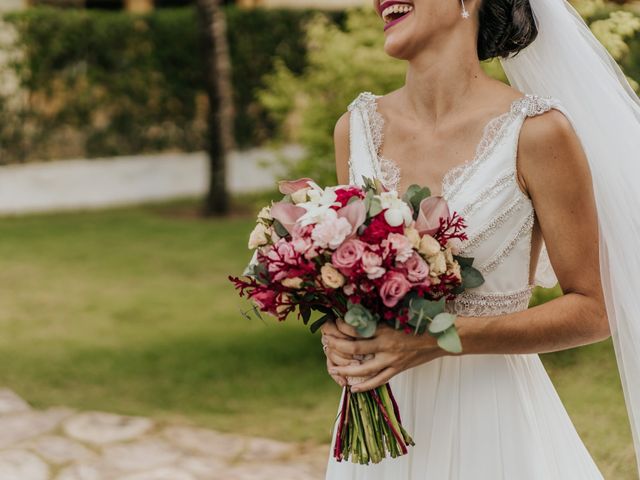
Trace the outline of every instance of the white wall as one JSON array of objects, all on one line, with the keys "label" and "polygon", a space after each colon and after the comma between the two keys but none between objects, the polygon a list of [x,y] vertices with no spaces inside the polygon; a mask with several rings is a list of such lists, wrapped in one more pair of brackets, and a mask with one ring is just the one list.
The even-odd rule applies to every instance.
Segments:
[{"label": "white wall", "polygon": [[9,11],[21,9],[26,7],[26,0],[0,0],[0,11]]},{"label": "white wall", "polygon": [[[0,167],[0,214],[20,214],[34,212],[92,209],[170,199],[199,196],[207,192],[208,162],[205,153],[188,154],[169,154],[89,160],[71,160]],[[250,192],[274,188],[276,180],[283,175],[283,165],[273,151],[256,149],[230,155],[227,186],[234,193]],[[280,154],[294,160],[302,155],[302,148],[288,145]]]}]

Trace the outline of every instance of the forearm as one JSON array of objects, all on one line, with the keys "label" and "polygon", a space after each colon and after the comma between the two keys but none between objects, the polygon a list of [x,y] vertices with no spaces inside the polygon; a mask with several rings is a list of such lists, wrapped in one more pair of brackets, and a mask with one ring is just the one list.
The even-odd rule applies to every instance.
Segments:
[{"label": "forearm", "polygon": [[463,354],[518,354],[541,353],[557,351],[597,342],[609,337],[608,323],[603,302],[599,299],[576,293],[570,293],[546,303],[524,311],[499,316],[479,317],[459,317],[456,322],[463,348]]}]

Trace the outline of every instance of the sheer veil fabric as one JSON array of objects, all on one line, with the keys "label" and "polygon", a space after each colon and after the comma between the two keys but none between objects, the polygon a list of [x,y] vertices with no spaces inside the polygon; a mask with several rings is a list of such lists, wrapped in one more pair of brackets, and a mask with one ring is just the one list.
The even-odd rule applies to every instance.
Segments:
[{"label": "sheer veil fabric", "polygon": [[539,33],[535,41],[516,56],[501,61],[512,85],[522,91],[559,98],[587,154],[592,173],[599,219],[600,237],[600,259],[606,304],[635,445],[637,462],[640,458],[640,190],[640,101],[615,61],[593,35],[579,15],[566,0],[530,0]]}]

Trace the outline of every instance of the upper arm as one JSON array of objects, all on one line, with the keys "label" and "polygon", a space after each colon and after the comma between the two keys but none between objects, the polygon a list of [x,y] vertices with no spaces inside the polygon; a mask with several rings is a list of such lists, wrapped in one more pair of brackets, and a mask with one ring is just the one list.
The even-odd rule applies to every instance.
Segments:
[{"label": "upper arm", "polygon": [[335,126],[334,133],[335,156],[337,179],[339,184],[349,184],[349,159],[350,155],[349,134],[349,128],[350,112],[345,112],[338,120]]},{"label": "upper arm", "polygon": [[598,225],[591,173],[582,145],[568,119],[560,111],[552,110],[543,115],[526,120],[522,128],[518,150],[518,168],[519,176],[533,202],[538,223],[546,245],[553,268],[564,291],[579,293],[603,300],[600,276]]}]

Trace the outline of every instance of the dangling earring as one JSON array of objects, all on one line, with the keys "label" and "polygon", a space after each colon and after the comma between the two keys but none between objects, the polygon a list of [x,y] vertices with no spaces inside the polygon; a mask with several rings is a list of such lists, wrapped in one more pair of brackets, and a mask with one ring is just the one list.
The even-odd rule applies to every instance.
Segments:
[{"label": "dangling earring", "polygon": [[465,5],[464,0],[461,0],[462,6],[462,10],[461,14],[462,18],[467,19],[470,17],[469,11],[467,10]]}]

